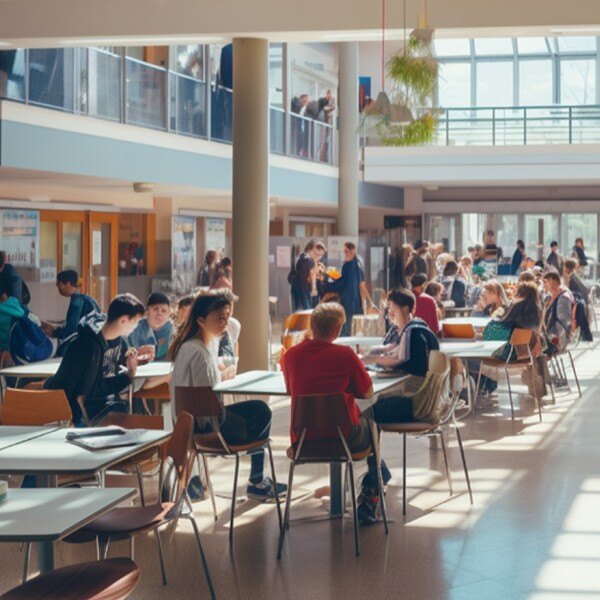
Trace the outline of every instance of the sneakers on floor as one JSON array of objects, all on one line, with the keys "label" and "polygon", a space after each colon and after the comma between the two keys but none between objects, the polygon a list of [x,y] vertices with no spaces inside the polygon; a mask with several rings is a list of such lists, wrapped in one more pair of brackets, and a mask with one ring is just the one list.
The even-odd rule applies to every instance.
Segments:
[{"label": "sneakers on floor", "polygon": [[[275,502],[275,489],[274,484],[271,478],[266,477],[258,484],[249,483],[247,487],[246,493],[249,498],[265,502]],[[287,494],[287,485],[278,482],[277,487],[277,492],[280,500]]]},{"label": "sneakers on floor", "polygon": [[360,524],[366,526],[374,524],[378,522],[379,501],[379,497],[374,494],[374,490],[364,487],[358,499],[359,504],[357,508],[357,514]]}]

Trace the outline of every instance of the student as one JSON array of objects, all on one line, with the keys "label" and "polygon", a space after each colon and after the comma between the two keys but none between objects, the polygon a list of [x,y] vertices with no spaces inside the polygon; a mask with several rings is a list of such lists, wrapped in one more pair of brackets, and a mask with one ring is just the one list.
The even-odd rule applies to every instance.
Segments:
[{"label": "student", "polygon": [[64,326],[58,327],[53,327],[50,323],[43,322],[42,327],[48,335],[62,341],[74,334],[81,319],[93,312],[101,312],[99,307],[95,300],[89,296],[78,291],[78,273],[73,270],[66,270],[58,273],[56,281],[57,288],[60,295],[70,299]]},{"label": "student", "polygon": [[[235,374],[235,364],[223,370],[218,367],[215,342],[226,331],[232,305],[230,298],[224,294],[210,294],[197,296],[191,308],[190,317],[173,342],[170,352],[170,356],[174,363],[170,385],[172,406],[175,406],[175,390],[177,386],[215,387],[221,380],[232,378]],[[249,400],[224,407],[223,419],[220,426],[221,433],[226,441],[234,445],[242,445],[269,438],[272,416],[271,411],[267,404],[260,400]],[[263,475],[264,465],[264,447],[251,453],[251,471],[247,489],[247,495],[259,500],[270,500],[275,497],[273,480]],[[212,430],[210,423],[196,423],[196,433],[206,433]],[[280,495],[285,493],[287,486],[278,483],[277,491]]]},{"label": "student", "polygon": [[192,304],[194,300],[194,295],[190,294],[185,296],[181,298],[177,301],[177,305],[176,312],[174,316],[174,324],[177,329],[183,326],[187,320],[189,316]]},{"label": "student", "polygon": [[148,297],[147,306],[147,313],[145,317],[141,319],[134,331],[129,337],[129,343],[132,347],[140,349],[146,346],[151,346],[155,348],[154,355],[156,360],[163,361],[167,359],[167,354],[169,345],[173,336],[173,324],[170,318],[170,300],[163,292],[154,292]]},{"label": "student", "polygon": [[[108,412],[123,412],[124,404],[118,400],[118,395],[132,383],[137,370],[138,358],[136,350],[128,348],[125,338],[132,332],[145,312],[145,307],[136,297],[129,293],[117,295],[110,304],[107,315],[93,313],[80,322],[77,328],[77,334],[69,345],[55,375],[44,382],[44,389],[60,389],[64,390],[72,410],[75,424],[88,424],[95,420],[99,421]],[[120,369],[124,364],[126,371]]]},{"label": "student", "polygon": [[218,264],[214,282],[211,289],[226,289],[233,290],[232,273],[232,260],[228,257],[224,257]]},{"label": "student", "polygon": [[558,251],[559,249],[557,241],[552,241],[550,245],[550,253],[547,258],[546,261],[547,264],[557,270],[559,274],[562,274],[563,266],[564,262],[563,258]]},{"label": "student", "polygon": [[516,275],[520,268],[523,262],[526,258],[525,245],[522,240],[518,240],[516,244],[516,248],[513,254],[511,264],[511,275]]},{"label": "student", "polygon": [[201,287],[210,287],[214,282],[217,269],[218,255],[216,251],[212,250],[208,250],[205,256],[204,264],[198,274],[197,281],[197,285]]},{"label": "student", "polygon": [[588,259],[585,253],[585,249],[584,245],[583,238],[579,237],[575,239],[575,244],[573,248],[573,252],[577,259],[580,267],[584,267],[588,265]]},{"label": "student", "polygon": [[[334,340],[339,336],[346,318],[345,309],[339,303],[322,303],[315,308],[311,316],[311,327],[313,338],[305,340],[287,351],[282,358],[282,368],[287,390],[291,397],[292,406],[291,413],[293,417],[296,399],[300,396],[314,394],[343,394],[352,425],[350,431],[344,432],[350,451],[354,453],[362,452],[370,447],[372,441],[368,422],[361,412],[356,402],[356,398],[370,398],[373,394],[372,380],[359,358],[351,348],[334,344]],[[370,487],[378,481],[374,456],[367,458],[369,473],[365,479]],[[364,512],[362,508],[359,512],[359,518],[364,524],[376,521],[375,511]],[[298,442],[296,429],[293,420],[291,426],[291,439],[292,445]],[[386,483],[392,477],[382,461],[383,482]]]},{"label": "student", "polygon": [[412,291],[416,298],[415,317],[422,318],[434,334],[438,335],[440,330],[437,305],[435,299],[424,292],[424,287],[427,283],[427,276],[422,273],[416,273],[411,279],[411,285]]},{"label": "student", "polygon": [[0,251],[0,292],[5,292],[8,297],[15,297],[21,305],[26,305],[30,302],[29,292],[21,277],[13,266],[7,262],[7,256],[5,251]]},{"label": "student", "polygon": [[546,352],[550,354],[564,351],[570,340],[572,312],[574,301],[572,294],[569,289],[562,285],[560,276],[554,270],[546,273],[543,277],[544,286],[547,294],[544,304],[544,311],[543,320],[544,328],[550,345]]},{"label": "student", "polygon": [[363,273],[358,261],[355,244],[347,241],[344,245],[344,262],[340,278],[332,282],[327,285],[327,291],[338,293],[340,297],[340,303],[346,312],[346,320],[341,331],[341,336],[349,336],[351,332],[352,319],[354,315],[362,313],[362,303],[360,293],[360,284],[364,278]]},{"label": "student", "polygon": [[458,264],[454,261],[449,261],[444,268],[442,284],[444,285],[446,292],[446,299],[454,302],[454,307],[459,308],[465,307],[466,286],[464,281],[458,277]]},{"label": "student", "polygon": [[12,296],[10,298],[4,291],[0,296],[0,352],[10,350],[10,334],[12,325],[15,319],[19,319],[25,315],[25,311],[21,306],[16,298]]},{"label": "student", "polygon": [[293,270],[288,276],[288,280],[291,286],[292,306],[292,311],[307,310],[313,307],[315,296],[317,296],[316,268],[325,254],[326,250],[323,244],[313,239],[306,244],[304,251],[299,256]]},{"label": "student", "polygon": [[579,294],[585,301],[586,305],[589,304],[589,296],[590,292],[589,289],[581,279],[577,272],[577,268],[578,264],[576,260],[572,259],[566,259],[564,263],[563,277],[566,285],[571,291],[573,293]]},{"label": "student", "polygon": [[[508,301],[503,287],[498,281],[490,280],[484,284],[482,292],[472,314],[473,317],[492,317],[496,312],[507,307]],[[499,312],[496,317],[502,316]]]}]

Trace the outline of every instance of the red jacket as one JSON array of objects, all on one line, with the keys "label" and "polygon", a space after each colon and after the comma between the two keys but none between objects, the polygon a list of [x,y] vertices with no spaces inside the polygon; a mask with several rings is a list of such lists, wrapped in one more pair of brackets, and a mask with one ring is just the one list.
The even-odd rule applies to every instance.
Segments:
[{"label": "red jacket", "polygon": [[435,299],[427,294],[422,293],[420,294],[415,294],[416,298],[416,306],[414,314],[415,317],[419,317],[425,321],[433,333],[438,334],[440,329],[437,313],[437,305]]}]

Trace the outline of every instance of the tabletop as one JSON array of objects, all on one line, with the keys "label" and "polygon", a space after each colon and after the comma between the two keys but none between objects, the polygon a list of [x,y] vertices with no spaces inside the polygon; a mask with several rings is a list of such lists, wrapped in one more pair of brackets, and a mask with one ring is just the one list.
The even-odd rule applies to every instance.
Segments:
[{"label": "tabletop", "polygon": [[[237,375],[234,379],[222,382],[215,387],[214,391],[219,393],[232,394],[266,396],[289,396],[285,384],[283,373],[270,371],[251,371]],[[374,394],[377,394],[393,387],[408,377],[407,375],[397,377],[379,376],[372,374]],[[2,471],[0,461],[0,472]]]},{"label": "tabletop", "polygon": [[356,347],[356,346],[365,347],[370,347],[377,346],[383,344],[383,338],[378,336],[346,336],[337,338],[334,342],[337,345]]},{"label": "tabletop", "polygon": [[476,341],[472,340],[456,341],[442,341],[440,343],[440,350],[450,358],[473,359],[480,359],[491,358],[493,353],[507,342],[501,341]]},{"label": "tabletop", "polygon": [[67,442],[65,438],[67,432],[74,430],[66,428],[61,428],[12,446],[0,450],[0,473],[13,474],[31,474],[44,475],[67,474],[91,474],[105,470],[111,466],[146,449],[159,444],[170,437],[171,432],[163,430],[145,430],[140,438],[140,442],[133,446],[127,446],[91,451],[72,443]]},{"label": "tabletop", "polygon": [[[60,363],[61,359],[49,359],[51,360],[42,361],[25,365],[6,367],[0,371],[0,377],[35,378],[48,378],[56,374]],[[144,379],[150,377],[156,377],[168,375],[171,371],[172,363],[156,361],[138,367],[135,377],[135,379]]]},{"label": "tabletop", "polygon": [[440,325],[462,325],[469,324],[476,328],[485,328],[490,321],[491,321],[491,317],[478,317],[466,316],[464,317],[456,317],[446,318],[440,321]]},{"label": "tabletop", "polygon": [[25,442],[29,440],[46,434],[56,429],[56,427],[24,426],[0,426],[0,450]]},{"label": "tabletop", "polygon": [[68,488],[19,489],[11,488],[6,501],[0,504],[0,541],[5,542],[23,541],[28,542],[60,540],[89,523],[125,500],[135,495],[136,490],[132,488],[84,488],[80,489]]}]

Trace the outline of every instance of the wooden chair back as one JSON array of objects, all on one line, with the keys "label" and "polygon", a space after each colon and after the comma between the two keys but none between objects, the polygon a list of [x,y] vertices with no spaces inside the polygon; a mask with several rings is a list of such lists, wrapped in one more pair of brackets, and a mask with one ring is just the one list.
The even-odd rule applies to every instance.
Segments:
[{"label": "wooden chair back", "polygon": [[448,338],[475,339],[475,330],[472,324],[468,323],[442,323],[442,338]]},{"label": "wooden chair back", "polygon": [[177,418],[174,429],[168,444],[168,456],[172,459],[177,476],[177,489],[176,502],[178,502],[181,496],[187,488],[192,472],[193,457],[192,448],[192,440],[194,429],[194,417],[188,412],[182,411]]},{"label": "wooden chair back", "polygon": [[521,329],[517,328],[512,331],[510,342],[511,346],[528,346],[532,340],[533,331],[528,329]]},{"label": "wooden chair back", "polygon": [[223,408],[217,394],[209,387],[180,386],[176,386],[175,391],[175,413],[177,420],[182,412],[186,412],[197,418],[217,418],[221,416],[223,412]]},{"label": "wooden chair back", "polygon": [[0,411],[0,424],[5,425],[40,426],[54,423],[70,423],[72,419],[72,412],[65,394],[64,390],[29,390],[9,388],[5,391]]},{"label": "wooden chair back", "polygon": [[164,429],[164,419],[162,415],[143,415],[119,413],[109,413],[99,423],[100,426],[119,426],[128,429],[139,429],[160,430]]},{"label": "wooden chair back", "polygon": [[284,321],[283,328],[284,335],[292,331],[308,331],[310,328],[310,323],[312,311],[310,310],[306,310],[290,314]]},{"label": "wooden chair back", "polygon": [[170,400],[170,391],[168,382],[165,382],[153,388],[141,389],[134,394],[136,398],[153,400],[157,400],[166,401]]},{"label": "wooden chair back", "polygon": [[295,450],[297,459],[309,458],[315,461],[333,461],[347,458],[345,439],[348,435],[353,424],[343,394],[331,394],[327,395],[309,395],[299,396],[293,399],[292,414],[292,423],[293,431],[298,439]]}]

